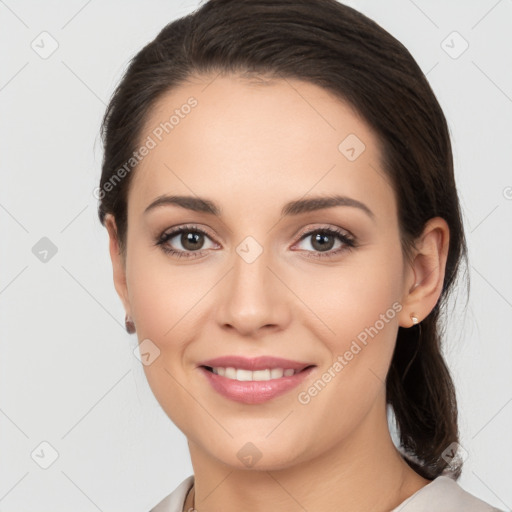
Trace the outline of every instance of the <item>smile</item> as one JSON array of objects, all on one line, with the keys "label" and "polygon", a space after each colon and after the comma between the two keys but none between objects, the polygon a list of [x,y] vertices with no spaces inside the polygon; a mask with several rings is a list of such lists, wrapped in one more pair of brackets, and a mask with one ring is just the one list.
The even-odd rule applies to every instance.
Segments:
[{"label": "smile", "polygon": [[231,367],[214,367],[202,366],[198,368],[206,378],[212,389],[225,398],[237,402],[254,405],[267,402],[292,390],[305,380],[317,367],[312,365],[300,370],[277,368],[257,370],[253,371]]},{"label": "smile", "polygon": [[268,380],[292,376],[296,373],[299,373],[299,370],[278,368],[266,369],[252,371],[243,369],[239,369],[231,367],[212,367],[214,368],[206,367],[210,369],[213,373],[229,379],[240,381],[270,381]]}]

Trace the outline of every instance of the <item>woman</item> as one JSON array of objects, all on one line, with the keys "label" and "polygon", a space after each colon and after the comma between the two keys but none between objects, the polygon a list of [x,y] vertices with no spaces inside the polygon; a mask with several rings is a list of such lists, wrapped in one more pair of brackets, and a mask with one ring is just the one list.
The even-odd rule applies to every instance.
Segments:
[{"label": "woman", "polygon": [[[194,13],[172,23],[135,56],[109,104],[102,127],[105,151],[100,188],[99,215],[109,234],[115,286],[125,308],[127,331],[138,335],[144,369],[153,393],[169,417],[187,437],[194,473],[152,510],[157,512],[238,510],[451,511],[497,510],[463,490],[455,481],[461,473],[454,385],[441,353],[440,315],[467,252],[454,176],[450,140],[445,117],[423,73],[405,47],[370,19],[334,0],[210,0]],[[387,419],[388,408],[393,413],[399,434],[399,448],[392,440]]]}]

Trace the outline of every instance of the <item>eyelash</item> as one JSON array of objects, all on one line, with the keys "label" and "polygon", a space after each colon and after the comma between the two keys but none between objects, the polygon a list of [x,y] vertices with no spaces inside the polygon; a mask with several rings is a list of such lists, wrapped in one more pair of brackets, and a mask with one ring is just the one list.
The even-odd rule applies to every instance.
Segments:
[{"label": "eyelash", "polygon": [[[348,235],[344,232],[336,228],[323,228],[323,227],[304,232],[300,235],[299,242],[311,235],[316,234],[321,234],[334,235],[345,244],[336,250],[332,250],[324,252],[319,252],[307,257],[316,258],[331,258],[345,251],[351,250],[357,246],[356,239]],[[205,231],[194,225],[186,225],[169,232],[161,234],[156,241],[155,245],[160,247],[165,253],[175,257],[196,258],[202,256],[202,251],[179,251],[172,249],[165,245],[169,240],[182,233],[199,233],[211,238]]]}]

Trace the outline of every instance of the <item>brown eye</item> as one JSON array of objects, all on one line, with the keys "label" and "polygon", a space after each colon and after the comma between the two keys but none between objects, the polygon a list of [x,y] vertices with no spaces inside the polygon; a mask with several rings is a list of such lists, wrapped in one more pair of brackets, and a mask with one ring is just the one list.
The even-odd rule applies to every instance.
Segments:
[{"label": "brown eye", "polygon": [[[309,245],[313,250],[307,250],[313,258],[331,257],[356,247],[356,242],[354,238],[343,231],[333,228],[319,228],[321,229],[312,230],[303,234],[300,240],[300,242],[311,240]],[[338,247],[333,250],[335,245],[337,240],[339,243]]]},{"label": "brown eye", "polygon": [[181,235],[180,242],[185,249],[192,251],[196,250],[201,249],[204,243],[204,235],[198,232],[184,231]]},{"label": "brown eye", "polygon": [[319,251],[326,251],[331,250],[335,243],[335,236],[331,234],[323,232],[319,232],[312,236],[312,244],[311,242],[312,247]]},{"label": "brown eye", "polygon": [[202,230],[193,226],[184,226],[162,234],[157,241],[156,245],[160,246],[165,253],[180,257],[197,257],[203,255],[204,243],[211,238]]}]

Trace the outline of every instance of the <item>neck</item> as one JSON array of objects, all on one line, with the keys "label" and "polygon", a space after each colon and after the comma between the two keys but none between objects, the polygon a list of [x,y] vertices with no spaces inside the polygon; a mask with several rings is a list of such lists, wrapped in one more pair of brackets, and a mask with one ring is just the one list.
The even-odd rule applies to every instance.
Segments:
[{"label": "neck", "polygon": [[[385,413],[378,415],[380,422],[375,421],[376,415],[369,414],[351,435],[334,446],[312,458],[306,458],[301,462],[276,469],[241,469],[219,462],[199,446],[189,440],[189,445],[195,479],[194,489],[189,497],[191,502],[194,493],[194,508],[201,512],[210,512],[216,510],[231,512],[242,510],[249,512],[266,512],[270,506],[283,512],[294,512],[299,508],[313,512],[329,510],[341,510],[345,512],[359,512],[364,509],[379,512],[389,512],[429,482],[412,470],[402,458],[393,443],[388,428],[384,405],[380,404]],[[193,506],[188,502],[185,511]]]}]

